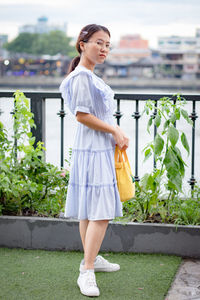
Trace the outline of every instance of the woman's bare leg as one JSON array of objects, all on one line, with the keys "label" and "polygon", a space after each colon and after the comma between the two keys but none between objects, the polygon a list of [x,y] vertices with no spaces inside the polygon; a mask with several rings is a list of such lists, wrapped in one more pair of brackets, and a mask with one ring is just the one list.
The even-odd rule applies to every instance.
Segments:
[{"label": "woman's bare leg", "polygon": [[[97,221],[88,221],[87,228],[85,232],[84,242],[84,253],[85,269],[94,269],[94,262],[97,255],[101,246],[108,224],[109,220],[99,220]],[[86,228],[86,224],[85,222],[85,226]]]},{"label": "woman's bare leg", "polygon": [[84,250],[85,246],[85,238],[88,225],[89,221],[86,219],[84,220],[80,220],[79,225],[79,229],[82,243],[83,247]]}]

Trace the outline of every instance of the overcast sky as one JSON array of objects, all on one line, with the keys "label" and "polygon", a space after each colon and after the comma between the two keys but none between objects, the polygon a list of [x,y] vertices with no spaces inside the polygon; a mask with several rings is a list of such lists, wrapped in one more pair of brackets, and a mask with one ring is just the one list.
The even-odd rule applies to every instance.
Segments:
[{"label": "overcast sky", "polygon": [[148,39],[151,47],[157,48],[157,38],[160,36],[178,35],[183,36],[194,36],[196,28],[200,28],[200,0],[117,0],[0,0],[0,34],[8,34],[10,39],[14,38],[18,33],[18,27],[25,24],[36,24],[37,18],[44,15],[48,17],[50,24],[60,24],[67,23],[68,31],[68,35],[76,37],[83,26],[87,24],[94,23],[107,26],[111,32],[112,41],[115,42],[119,40],[121,35],[139,33],[144,39]]}]

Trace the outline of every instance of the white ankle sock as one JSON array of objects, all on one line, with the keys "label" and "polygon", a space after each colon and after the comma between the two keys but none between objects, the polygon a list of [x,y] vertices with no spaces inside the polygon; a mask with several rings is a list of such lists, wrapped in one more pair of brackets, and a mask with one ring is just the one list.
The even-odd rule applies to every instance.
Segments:
[{"label": "white ankle sock", "polygon": [[94,273],[94,269],[85,269],[83,270],[79,273],[83,274],[87,272],[87,271],[92,272]]}]

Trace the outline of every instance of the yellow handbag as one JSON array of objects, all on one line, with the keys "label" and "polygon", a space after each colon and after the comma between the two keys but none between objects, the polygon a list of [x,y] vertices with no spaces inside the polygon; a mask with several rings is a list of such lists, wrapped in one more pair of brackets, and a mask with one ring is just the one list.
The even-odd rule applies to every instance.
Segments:
[{"label": "yellow handbag", "polygon": [[117,184],[118,188],[121,202],[124,202],[129,200],[133,198],[135,194],[135,187],[134,178],[131,172],[131,170],[127,155],[125,150],[120,150],[118,146],[116,144],[115,153],[115,165]]}]

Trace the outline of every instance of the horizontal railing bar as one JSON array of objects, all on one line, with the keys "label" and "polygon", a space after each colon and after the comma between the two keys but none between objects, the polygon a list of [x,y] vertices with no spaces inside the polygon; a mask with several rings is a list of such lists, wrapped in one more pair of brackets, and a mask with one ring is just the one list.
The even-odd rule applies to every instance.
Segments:
[{"label": "horizontal railing bar", "polygon": [[[126,100],[136,100],[145,101],[150,99],[153,100],[159,100],[159,99],[164,97],[175,98],[174,94],[132,94],[134,93],[128,94],[128,93],[126,94],[116,93],[114,97],[115,99]],[[197,94],[193,95],[189,94],[190,95],[184,94],[179,94],[188,101],[200,101],[200,93],[198,96]]]},{"label": "horizontal railing bar", "polygon": [[[167,97],[174,98],[174,94],[146,94],[140,93],[142,94],[126,93],[116,93],[114,96],[115,99],[126,100],[136,100],[145,101],[150,99],[153,100],[159,100],[160,98]],[[27,98],[35,98],[36,96],[40,98],[40,97],[44,99],[45,98],[61,98],[61,93],[57,92],[24,92]],[[187,101],[200,101],[200,93],[199,95],[195,94],[194,95],[190,94],[179,94],[183,97],[186,98]],[[0,92],[0,97],[13,97],[13,92]]]},{"label": "horizontal railing bar", "polygon": [[[57,92],[24,92],[25,96],[28,98],[35,98],[37,95],[37,98],[61,98],[61,93]],[[0,97],[13,97],[13,93],[15,92],[0,92]]]}]

